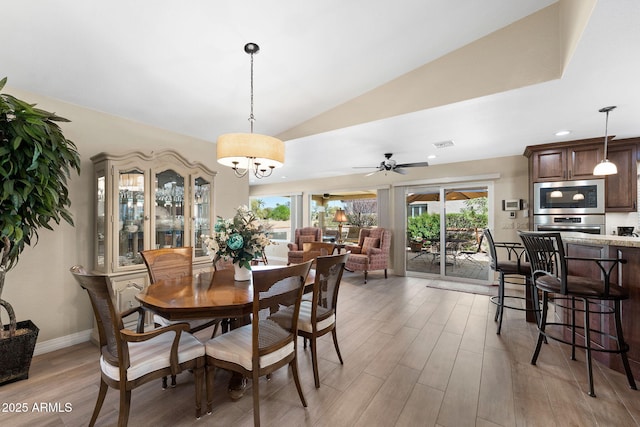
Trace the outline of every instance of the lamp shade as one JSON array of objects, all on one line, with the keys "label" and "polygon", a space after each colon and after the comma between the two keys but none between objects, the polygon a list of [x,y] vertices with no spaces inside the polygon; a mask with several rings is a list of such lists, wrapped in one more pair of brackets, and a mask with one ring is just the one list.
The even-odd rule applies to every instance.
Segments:
[{"label": "lamp shade", "polygon": [[348,220],[345,211],[342,209],[338,209],[335,213],[335,215],[333,219],[334,221],[340,223],[349,221]]},{"label": "lamp shade", "polygon": [[594,169],[593,174],[598,176],[609,175],[617,174],[617,168],[615,164],[611,162],[607,159],[603,159],[600,163],[596,165]]},{"label": "lamp shade", "polygon": [[247,168],[243,165],[248,164],[248,159],[251,159],[254,164],[259,164],[263,167],[268,168],[278,168],[284,166],[284,142],[274,137],[252,133],[230,133],[219,136],[217,142],[217,159],[220,164],[231,167],[237,166],[241,168]]}]

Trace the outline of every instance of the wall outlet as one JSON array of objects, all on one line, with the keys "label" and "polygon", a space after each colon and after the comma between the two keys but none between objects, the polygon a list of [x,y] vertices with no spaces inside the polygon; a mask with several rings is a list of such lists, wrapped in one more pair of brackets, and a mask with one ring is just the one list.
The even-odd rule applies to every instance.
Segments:
[{"label": "wall outlet", "polygon": [[510,211],[509,214],[509,218],[514,219],[516,218],[516,211]]}]

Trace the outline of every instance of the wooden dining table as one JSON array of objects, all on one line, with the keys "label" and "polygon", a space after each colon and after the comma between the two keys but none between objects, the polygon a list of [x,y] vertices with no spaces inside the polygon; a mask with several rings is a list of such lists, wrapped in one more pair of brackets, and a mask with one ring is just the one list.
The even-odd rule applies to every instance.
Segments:
[{"label": "wooden dining table", "polygon": [[[214,270],[174,279],[161,280],[150,285],[135,296],[143,307],[169,320],[189,320],[218,318],[227,321],[232,329],[249,323],[252,311],[253,297],[252,281],[234,281],[234,269],[225,269],[214,271]],[[233,375],[229,384],[229,392],[231,396],[235,392],[235,398],[242,395],[246,382],[241,376]],[[310,270],[305,282],[305,292],[311,292],[315,278],[315,270]],[[265,265],[261,266],[252,266],[253,271],[280,268],[284,266]],[[227,328],[223,324],[223,333]]]},{"label": "wooden dining table", "polygon": [[[209,271],[196,274],[191,277],[187,276],[175,279],[161,280],[151,285],[135,296],[142,306],[170,320],[185,320],[218,318],[222,319],[246,317],[252,313],[253,290],[251,281],[234,281],[234,269],[224,269],[216,271]],[[311,269],[305,281],[305,292],[310,291],[315,279],[315,270]],[[283,267],[281,266],[268,265],[264,266],[252,266],[255,271]]]}]

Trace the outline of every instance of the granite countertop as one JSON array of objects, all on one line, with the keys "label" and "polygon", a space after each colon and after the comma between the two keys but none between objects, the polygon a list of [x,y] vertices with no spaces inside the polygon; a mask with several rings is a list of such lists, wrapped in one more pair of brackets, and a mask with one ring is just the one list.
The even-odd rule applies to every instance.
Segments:
[{"label": "granite countertop", "polygon": [[604,245],[626,247],[636,247],[640,248],[640,237],[631,237],[612,235],[600,235],[576,232],[561,232],[562,242],[569,243],[591,245]]}]

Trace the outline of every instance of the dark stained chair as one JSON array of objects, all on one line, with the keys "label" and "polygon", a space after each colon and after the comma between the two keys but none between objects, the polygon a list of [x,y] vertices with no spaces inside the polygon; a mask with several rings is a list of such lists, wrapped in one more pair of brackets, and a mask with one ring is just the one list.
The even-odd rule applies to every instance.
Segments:
[{"label": "dark stained chair", "polygon": [[[487,239],[491,260],[490,268],[499,274],[498,291],[498,295],[491,298],[491,302],[496,304],[496,312],[494,320],[498,323],[496,333],[500,335],[504,310],[504,308],[522,311],[533,311],[536,315],[536,321],[539,316],[538,300],[535,288],[530,282],[531,268],[529,263],[524,260],[525,248],[521,242],[495,242],[489,229],[483,230],[483,237]],[[523,302],[527,298],[517,295],[506,295],[505,284],[523,285],[530,290],[532,304],[531,308],[527,308],[526,304],[518,304],[518,301]],[[498,253],[498,249],[503,256],[499,258]],[[513,280],[517,278],[521,280]]]},{"label": "dark stained chair", "polygon": [[130,409],[132,389],[153,380],[170,375],[176,375],[186,370],[192,370],[195,378],[195,397],[196,419],[201,417],[201,402],[204,379],[205,352],[203,343],[187,332],[190,327],[185,323],[176,324],[146,332],[136,332],[124,328],[122,318],[139,312],[138,331],[142,331],[144,312],[139,306],[120,314],[115,308],[112,285],[108,276],[88,274],[82,266],[73,266],[70,271],[81,287],[87,291],[93,308],[99,333],[101,381],[97,400],[89,426],[94,425],[102,407],[108,388],[112,387],[119,390],[120,398],[118,426],[123,427],[127,425]]},{"label": "dark stained chair", "polygon": [[[341,364],[343,363],[338,344],[336,328],[337,301],[339,288],[342,276],[349,253],[316,257],[315,277],[312,295],[305,294],[301,303],[298,321],[298,335],[302,337],[306,348],[306,341],[310,341],[315,387],[320,388],[318,368],[317,345],[317,339],[331,331],[337,355]],[[290,318],[295,308],[291,306],[283,310],[271,318],[281,323],[284,318],[284,325],[291,321],[287,318]]]},{"label": "dark stained chair", "polygon": [[[588,379],[589,395],[595,397],[592,368],[592,352],[597,351],[620,354],[630,388],[637,389],[630,367],[627,355],[629,348],[623,337],[621,318],[621,302],[629,298],[628,290],[610,281],[610,275],[615,267],[627,260],[612,258],[589,258],[565,256],[565,249],[559,232],[524,232],[520,231],[519,234],[524,244],[532,268],[532,281],[542,294],[542,309],[537,343],[530,363],[535,365],[545,338],[552,339],[572,346],[571,357],[575,361],[575,348],[585,349]],[[595,263],[601,273],[602,279],[569,275],[568,261],[587,268],[588,264]],[[549,321],[547,317],[550,301],[568,312],[566,316],[556,321]],[[601,335],[603,340],[610,340],[616,343],[616,348],[604,348],[592,341],[592,334]],[[603,329],[610,323],[601,321],[603,316],[612,316],[615,327],[615,336]],[[575,320],[578,313],[584,314],[582,326]],[[570,338],[565,338],[564,331],[570,329]],[[592,327],[594,314],[599,321]],[[583,337],[577,337],[580,331]]]},{"label": "dark stained chair", "polygon": [[[214,372],[217,367],[239,373],[252,380],[254,425],[260,426],[259,378],[268,375],[286,365],[290,365],[298,394],[303,406],[307,406],[299,380],[297,358],[297,340],[298,318],[305,280],[312,262],[308,262],[284,267],[252,271],[253,298],[251,323],[210,339],[206,344],[207,384],[207,409],[210,413],[212,409]],[[294,305],[294,316],[289,316],[289,323],[283,326],[270,318],[277,315],[278,310]]]},{"label": "dark stained chair", "polygon": [[[165,248],[141,251],[140,253],[146,266],[152,284],[164,279],[174,279],[186,276],[192,276],[193,272],[192,263],[192,259],[193,247],[177,247],[175,248]],[[185,322],[189,324],[189,333],[195,333],[213,326],[212,337],[216,334],[220,320],[214,319],[171,321],[157,314],[153,315],[154,324],[158,326],[167,326],[174,323]],[[176,384],[174,375],[170,385],[174,388]],[[167,387],[166,378],[163,378],[163,388]]]}]

